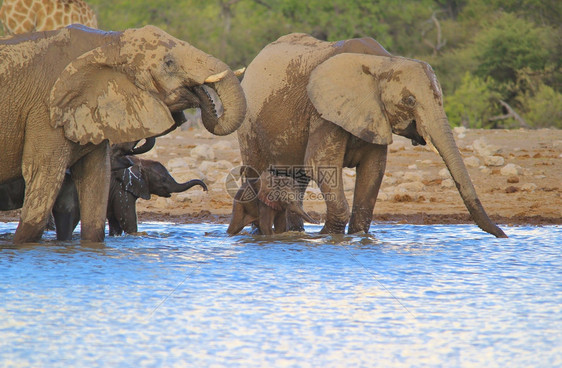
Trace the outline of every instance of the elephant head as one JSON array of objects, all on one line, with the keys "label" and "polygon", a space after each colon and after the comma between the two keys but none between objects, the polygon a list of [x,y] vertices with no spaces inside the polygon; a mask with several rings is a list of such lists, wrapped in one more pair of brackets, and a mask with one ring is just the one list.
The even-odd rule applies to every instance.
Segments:
[{"label": "elephant head", "polygon": [[190,180],[184,183],[178,183],[161,163],[157,161],[137,158],[138,157],[130,157],[133,164],[131,167],[123,171],[116,171],[112,178],[120,182],[122,190],[131,193],[137,198],[150,199],[151,194],[163,197],[171,197],[171,193],[179,193],[187,190],[196,185],[200,186],[205,191],[209,190],[203,181],[196,179]]},{"label": "elephant head", "polygon": [[[118,33],[115,41],[105,43],[83,54],[67,65],[55,83],[50,96],[50,107],[51,121],[54,127],[63,126],[67,138],[80,144],[91,143],[97,144],[107,138],[112,143],[130,142],[161,134],[184,121],[182,110],[189,108],[201,108],[204,126],[213,134],[226,135],[236,130],[243,121],[246,107],[244,95],[236,75],[223,62],[172,36],[153,26],[147,26],[140,29],[131,29]],[[221,102],[224,112],[219,117],[213,99],[215,94]],[[71,28],[89,29],[83,27],[71,26]]]},{"label": "elephant head", "polygon": [[414,144],[430,144],[435,147],[447,166],[466,206],[478,226],[484,230],[498,237],[506,237],[503,231],[490,220],[482,206],[474,188],[452,134],[443,106],[442,92],[434,72],[427,63],[400,57],[343,53],[330,58],[315,68],[311,75],[307,88],[309,98],[318,112],[323,118],[332,122],[364,141],[380,145],[389,145],[392,141],[392,133],[410,138]]},{"label": "elephant head", "polygon": [[136,155],[145,153],[151,150],[154,146],[156,141],[156,137],[151,137],[146,139],[143,145],[137,146],[140,141],[133,142],[127,143],[115,144],[111,146],[110,153],[110,163],[112,171],[125,169],[133,165],[133,162],[130,157],[132,155]]},{"label": "elephant head", "polygon": [[318,223],[305,212],[299,199],[300,192],[298,191],[296,182],[290,177],[275,175],[267,170],[261,174],[259,178],[248,178],[246,182],[241,186],[234,199],[233,209],[231,221],[227,233],[231,235],[237,234],[247,225],[255,221],[258,221],[258,226],[262,234],[267,235],[272,234],[272,226],[275,222],[275,229],[277,233],[286,231],[286,212],[291,211],[305,220],[311,223]]}]

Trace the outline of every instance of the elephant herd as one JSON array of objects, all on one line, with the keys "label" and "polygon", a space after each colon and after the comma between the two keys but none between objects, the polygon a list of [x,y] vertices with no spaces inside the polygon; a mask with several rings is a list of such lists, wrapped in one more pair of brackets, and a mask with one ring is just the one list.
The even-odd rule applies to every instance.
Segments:
[{"label": "elephant herd", "polygon": [[[13,238],[14,243],[37,242],[41,237],[50,217],[54,218],[58,239],[69,239],[77,223],[81,220],[81,238],[88,241],[103,242],[107,218],[111,235],[137,232],[135,201],[153,194],[164,196],[198,185],[207,190],[200,179],[178,184],[160,163],[135,157],[151,148],[156,137],[166,134],[185,122],[183,111],[190,108],[200,108],[203,126],[214,135],[227,135],[236,131],[244,164],[244,183],[235,197],[229,234],[235,234],[251,222],[261,234],[303,229],[303,221],[314,221],[301,209],[304,192],[311,179],[317,183],[326,202],[327,211],[322,233],[368,232],[386,164],[387,149],[394,133],[411,139],[412,144],[432,145],[443,159],[471,216],[479,227],[497,237],[507,236],[488,217],[476,193],[455,143],[444,110],[441,88],[431,67],[424,62],[391,55],[375,40],[367,38],[328,42],[303,34],[289,34],[266,46],[248,66],[242,79],[223,62],[153,26],[116,32],[108,32],[73,25],[56,31],[22,34],[0,40],[0,210],[21,208],[20,220]],[[342,170],[345,166],[357,169],[353,202],[350,210],[343,191]]]}]

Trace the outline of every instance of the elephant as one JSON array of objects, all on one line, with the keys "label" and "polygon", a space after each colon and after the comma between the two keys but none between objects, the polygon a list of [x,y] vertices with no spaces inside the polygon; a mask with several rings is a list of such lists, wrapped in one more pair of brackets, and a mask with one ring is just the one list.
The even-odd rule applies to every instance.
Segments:
[{"label": "elephant", "polygon": [[172,193],[177,193],[185,191],[196,185],[201,186],[205,192],[209,189],[203,181],[196,179],[190,180],[184,183],[177,183],[165,167],[160,162],[156,161],[132,157],[133,166],[125,169],[112,171],[107,217],[109,226],[109,236],[121,235],[123,232],[133,234],[138,232],[137,224],[136,205],[136,199],[141,198],[148,200],[152,194],[164,197],[170,197]]},{"label": "elephant", "polygon": [[234,200],[231,221],[227,230],[228,234],[233,235],[237,234],[247,225],[256,221],[260,233],[263,235],[273,235],[272,225],[275,229],[275,233],[281,233],[287,231],[286,215],[290,211],[305,220],[312,223],[318,223],[306,213],[302,207],[302,201],[299,201],[300,192],[297,187],[297,183],[292,178],[284,176],[278,176],[266,171],[261,174],[258,179],[252,178],[244,182],[236,194]]},{"label": "elephant", "polygon": [[[63,181],[66,170],[70,169],[78,193],[81,217],[81,240],[103,242],[110,177],[109,146],[160,135],[170,131],[184,120],[183,109],[200,108],[205,129],[216,135],[230,134],[240,126],[245,115],[246,101],[237,76],[225,63],[153,26],[114,32],[106,32],[78,25],[73,25],[59,30],[18,35],[0,40],[0,146],[2,150],[0,165],[0,184],[20,178],[25,180],[25,197],[18,226],[13,239],[14,243],[36,242],[41,238],[47,219]],[[224,111],[219,116],[212,100],[218,98]]]},{"label": "elephant", "polygon": [[[327,206],[326,221],[320,233],[343,233],[348,224],[348,233],[369,232],[375,204],[386,166],[387,146],[392,143],[392,133],[409,138],[413,144],[428,145],[435,148],[444,161],[472,218],[481,229],[498,237],[506,237],[505,233],[488,217],[478,197],[453,137],[443,106],[443,97],[441,87],[431,66],[425,62],[392,55],[372,38],[351,39],[335,42],[325,42],[305,34],[288,34],[264,47],[246,69],[242,85],[247,101],[247,115],[237,132],[243,163],[254,168],[258,173],[270,169],[278,173],[295,177],[304,189],[311,179],[319,185]],[[342,167],[356,168],[356,179],[351,212],[344,194],[342,175]],[[302,231],[302,220],[293,216],[288,219],[289,228]]]},{"label": "elephant", "polygon": [[[57,232],[57,240],[70,240],[73,232],[80,219],[78,194],[69,170],[65,174],[63,182],[53,205],[52,214],[49,219],[48,228]],[[110,163],[112,170],[122,170],[132,166],[133,162],[129,156],[148,152],[155,145],[155,137],[147,138],[143,145],[137,147],[138,141],[128,143],[112,145],[110,153]],[[24,202],[25,192],[25,182],[23,178],[18,178],[9,182],[0,184],[0,211],[14,210],[22,207]]]}]

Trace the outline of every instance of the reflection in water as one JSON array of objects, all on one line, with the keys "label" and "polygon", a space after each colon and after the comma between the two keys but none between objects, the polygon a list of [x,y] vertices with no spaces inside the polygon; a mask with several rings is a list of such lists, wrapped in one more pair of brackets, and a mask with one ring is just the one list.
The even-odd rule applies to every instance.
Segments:
[{"label": "reflection in water", "polygon": [[308,233],[281,234],[270,238],[245,234],[227,237],[225,225],[180,225],[149,223],[139,225],[146,235],[108,238],[105,244],[84,244],[77,239],[64,243],[56,242],[54,233],[47,233],[41,244],[15,246],[10,243],[16,223],[0,224],[0,355],[3,366],[64,366],[73,365],[90,366],[270,366],[562,366],[561,260],[562,230],[559,226],[507,228],[509,239],[495,239],[472,225],[421,226],[386,224],[372,226],[372,235],[318,235],[319,226],[307,226]]}]

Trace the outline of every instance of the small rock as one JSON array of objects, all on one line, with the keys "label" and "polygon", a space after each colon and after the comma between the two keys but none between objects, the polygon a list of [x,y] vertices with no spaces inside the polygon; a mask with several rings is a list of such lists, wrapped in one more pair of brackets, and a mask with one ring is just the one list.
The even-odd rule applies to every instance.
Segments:
[{"label": "small rock", "polygon": [[402,189],[402,188],[409,192],[418,192],[422,191],[425,187],[423,183],[419,182],[411,182],[407,183],[403,183],[398,185],[398,188]]},{"label": "small rock", "polygon": [[441,182],[441,187],[444,188],[451,188],[455,187],[455,184],[453,180],[451,179],[446,179]]},{"label": "small rock", "polygon": [[406,181],[420,181],[422,180],[422,176],[420,173],[416,172],[406,172],[403,177],[403,180]]},{"label": "small rock", "polygon": [[467,130],[464,126],[453,127],[453,132],[458,135],[463,134],[465,134]]},{"label": "small rock", "polygon": [[191,150],[190,155],[195,158],[201,158],[207,160],[214,160],[215,158],[215,154],[213,149],[207,144],[200,144]]},{"label": "small rock", "polygon": [[439,177],[443,179],[450,179],[451,177],[451,175],[448,169],[446,168],[444,168],[439,171]]},{"label": "small rock", "polygon": [[520,180],[518,176],[512,175],[507,178],[507,182],[513,184],[515,183],[519,183]]},{"label": "small rock", "polygon": [[519,189],[517,187],[513,186],[510,186],[505,189],[506,194],[507,192],[508,194],[517,192]]},{"label": "small rock", "polygon": [[345,176],[342,177],[345,190],[346,189],[353,189],[355,185],[355,179],[352,177],[346,176]]},{"label": "small rock", "polygon": [[189,164],[182,158],[173,158],[168,161],[166,167],[169,169],[167,170],[172,170],[180,168],[185,168],[189,167]]},{"label": "small rock", "polygon": [[389,195],[388,194],[383,192],[379,192],[377,197],[377,201],[387,201],[389,199]]},{"label": "small rock", "polygon": [[418,168],[416,164],[411,164],[413,165],[409,165],[408,168],[408,169],[413,170],[417,170],[417,168]]},{"label": "small rock", "polygon": [[510,163],[506,165],[500,170],[501,175],[508,176],[519,175],[521,170],[521,167],[512,163]]},{"label": "small rock", "polygon": [[392,185],[396,183],[397,181],[397,179],[393,177],[389,176],[385,176],[383,179],[383,183],[388,185]]},{"label": "small rock", "polygon": [[152,204],[155,208],[162,209],[166,208],[168,205],[167,198],[161,197],[156,197],[158,198],[154,201],[152,201]]},{"label": "small rock", "polygon": [[222,140],[212,145],[212,148],[216,151],[221,151],[228,150],[232,149],[232,144],[231,142],[226,140]]},{"label": "small rock", "polygon": [[500,166],[504,165],[505,161],[503,157],[499,156],[486,156],[485,155],[484,160],[485,165],[490,166]]},{"label": "small rock", "polygon": [[348,168],[343,168],[342,173],[345,176],[351,177],[355,177],[356,175],[356,171],[352,169]]},{"label": "small rock", "polygon": [[206,173],[210,171],[215,170],[216,166],[216,163],[212,161],[205,160],[201,162],[202,163],[198,166],[198,170]]},{"label": "small rock", "polygon": [[521,188],[521,190],[531,192],[535,190],[536,190],[537,186],[536,184],[532,183],[525,183]]},{"label": "small rock", "polygon": [[484,166],[482,166],[478,169],[480,169],[480,173],[481,172],[484,174],[490,174],[491,172],[491,171],[488,167]]},{"label": "small rock", "polygon": [[216,162],[216,167],[219,169],[224,170],[228,170],[228,171],[233,168],[234,165],[230,162],[226,160],[220,160]]},{"label": "small rock", "polygon": [[487,144],[484,139],[477,139],[472,143],[473,151],[479,156],[484,157],[488,156],[492,156],[500,152],[500,148],[496,146]]},{"label": "small rock", "polygon": [[467,157],[469,158],[464,159],[465,165],[468,167],[479,167],[480,165],[480,161],[477,157],[473,156]]},{"label": "small rock", "polygon": [[195,191],[191,190],[185,192],[179,193],[176,196],[176,200],[182,202],[196,203],[200,203],[204,200],[207,195],[208,197],[208,193],[202,190]]}]

